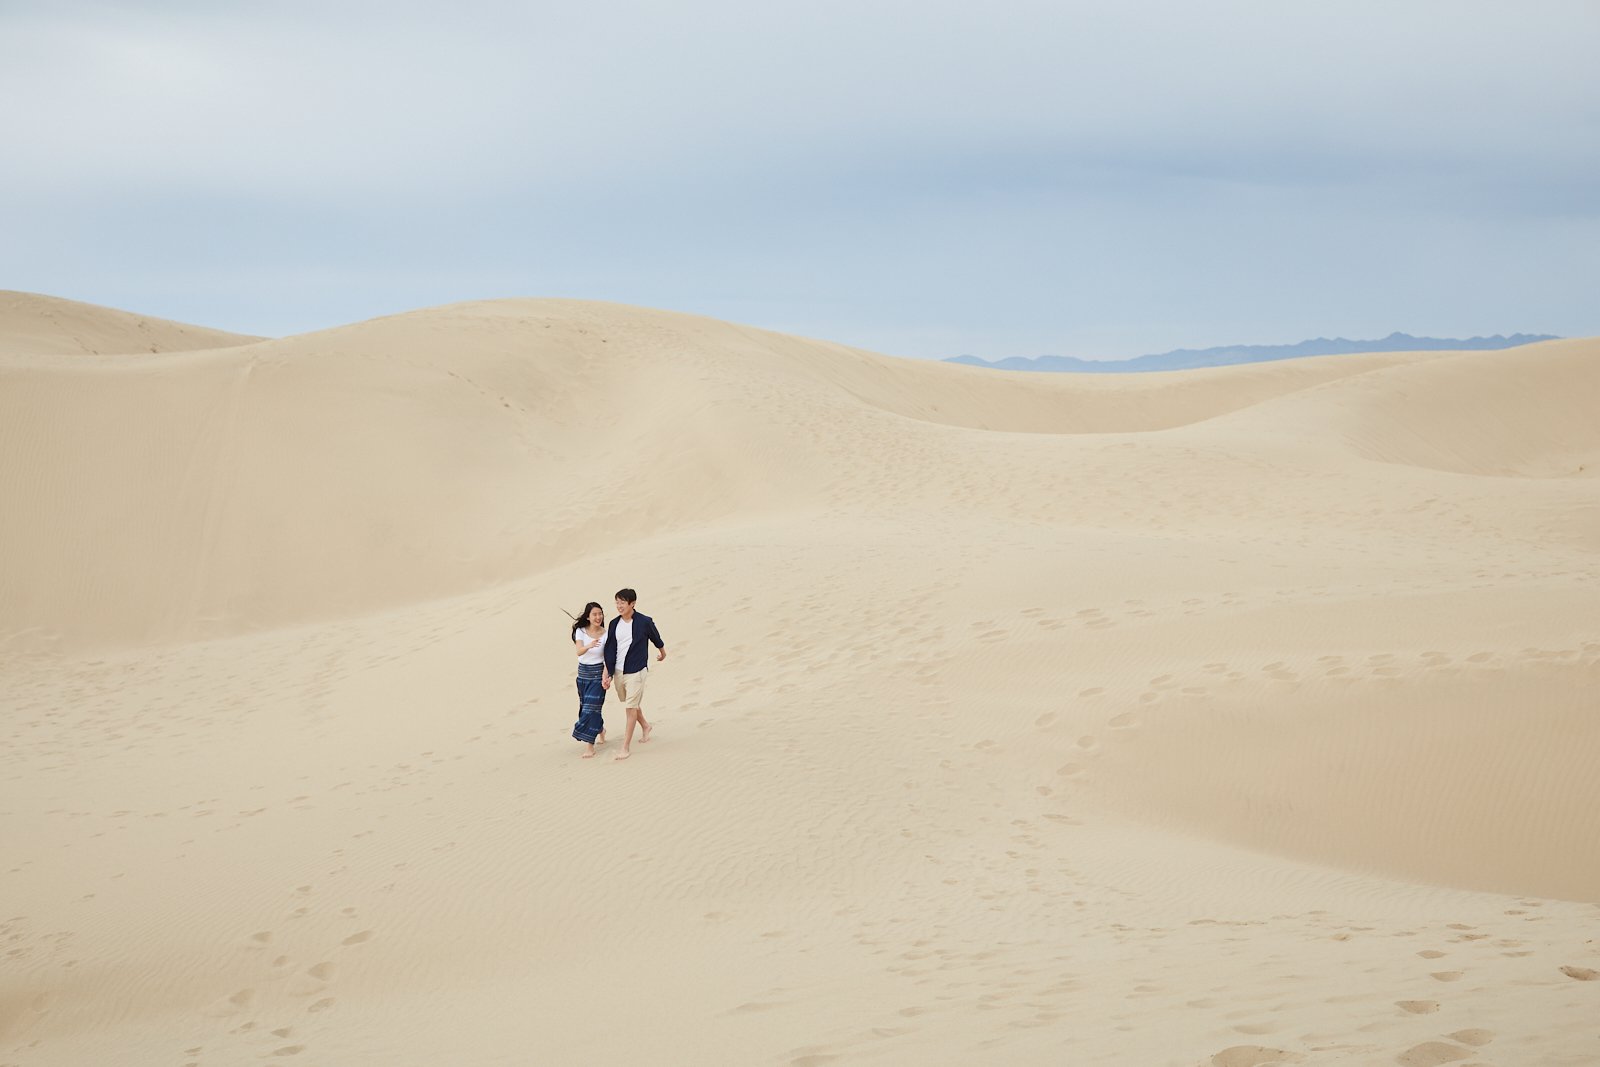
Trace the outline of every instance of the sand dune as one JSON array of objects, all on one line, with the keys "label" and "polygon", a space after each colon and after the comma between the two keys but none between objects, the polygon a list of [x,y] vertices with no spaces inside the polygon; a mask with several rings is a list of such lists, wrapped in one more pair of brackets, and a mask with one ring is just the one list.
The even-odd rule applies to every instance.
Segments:
[{"label": "sand dune", "polygon": [[261,340],[257,337],[235,334],[37,294],[0,290],[0,357],[15,355],[122,355],[182,351],[237,346]]},{"label": "sand dune", "polygon": [[[0,1063],[1102,1063],[1107,1064],[1594,1063],[1600,1012],[1600,725],[1600,503],[1593,492],[1600,341],[1555,342],[1511,352],[1354,355],[1153,376],[1027,376],[900,360],[700,318],[584,301],[457,304],[296,337],[107,359],[62,359],[123,321],[90,308],[69,323],[1,307],[0,409],[2,824],[13,861],[0,870]],[[659,733],[627,763],[577,760],[571,668],[560,612],[634,584],[670,642],[647,698]]]},{"label": "sand dune", "polygon": [[1341,443],[1362,457],[1462,474],[1544,478],[1595,478],[1600,471],[1600,421],[1593,416],[1600,398],[1600,358],[1593,340],[1566,340],[1530,345],[1510,357],[1501,353],[1460,353],[1434,361],[1403,361],[1383,372],[1341,379],[1325,387],[1287,395],[1242,415],[1241,421],[1281,436],[1295,433],[1327,443]]}]

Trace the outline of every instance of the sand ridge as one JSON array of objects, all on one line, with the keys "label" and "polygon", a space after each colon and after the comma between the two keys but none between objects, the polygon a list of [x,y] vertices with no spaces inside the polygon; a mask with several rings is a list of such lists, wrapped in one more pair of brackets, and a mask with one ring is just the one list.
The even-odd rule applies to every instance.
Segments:
[{"label": "sand ridge", "polygon": [[[1581,415],[1600,342],[1560,342],[1516,352],[1329,357],[1260,367],[1092,379],[923,365],[684,315],[575,301],[495,301],[450,306],[241,347],[75,366],[17,355],[0,368],[0,491],[20,506],[0,529],[3,826],[0,1063],[459,1063],[588,1062],[1268,1064],[1592,1062],[1600,1004],[1600,825],[1592,696],[1600,673],[1592,477],[1575,468],[1595,442]],[[673,650],[652,676],[647,705],[659,731],[627,764],[577,759],[571,662],[560,612],[633,584]]]},{"label": "sand ridge", "polygon": [[252,343],[262,338],[221,331],[38,294],[0,290],[0,358],[18,355],[35,356],[67,356],[132,355],[229,347]]}]

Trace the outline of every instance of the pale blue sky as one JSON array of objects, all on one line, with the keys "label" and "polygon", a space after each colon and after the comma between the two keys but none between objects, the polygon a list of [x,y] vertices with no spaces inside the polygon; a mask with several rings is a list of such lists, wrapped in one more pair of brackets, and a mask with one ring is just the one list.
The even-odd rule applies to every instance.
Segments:
[{"label": "pale blue sky", "polygon": [[242,331],[281,335],[454,300],[527,295],[586,297],[691,311],[909,356],[1058,354],[1107,359],[1184,347],[1410,332],[1444,337],[1515,331],[1600,335],[1600,2],[1429,0],[910,3],[872,0],[501,3],[0,3],[0,284]]}]

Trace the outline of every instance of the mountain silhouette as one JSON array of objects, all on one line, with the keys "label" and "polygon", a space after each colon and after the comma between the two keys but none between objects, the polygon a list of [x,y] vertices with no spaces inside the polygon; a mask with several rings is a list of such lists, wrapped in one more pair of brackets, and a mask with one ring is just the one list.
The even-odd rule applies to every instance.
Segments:
[{"label": "mountain silhouette", "polygon": [[1342,338],[1319,338],[1286,345],[1241,345],[1196,349],[1180,349],[1121,360],[1089,360],[1065,356],[1013,357],[992,361],[965,354],[944,361],[997,369],[1024,371],[1120,373],[1176,370],[1349,353],[1420,351],[1496,350],[1556,339],[1555,335],[1522,334],[1481,336],[1463,340],[1417,337],[1396,331],[1380,340],[1353,340]]}]

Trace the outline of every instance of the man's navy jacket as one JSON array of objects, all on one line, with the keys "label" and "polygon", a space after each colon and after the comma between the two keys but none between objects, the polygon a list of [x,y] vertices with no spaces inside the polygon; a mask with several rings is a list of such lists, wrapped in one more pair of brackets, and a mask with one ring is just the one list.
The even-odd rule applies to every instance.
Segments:
[{"label": "man's navy jacket", "polygon": [[[664,649],[664,642],[652,619],[635,611],[632,621],[632,640],[621,672],[625,675],[645,671],[648,665],[648,643],[653,643],[658,649]],[[621,619],[619,615],[610,621],[603,650],[604,663],[608,674],[617,674],[616,663],[617,645],[616,628]]]}]

